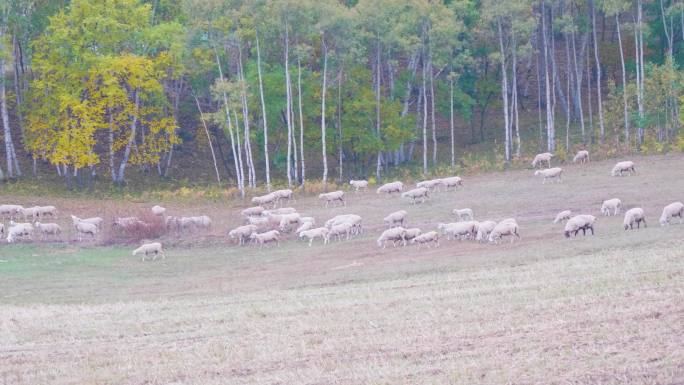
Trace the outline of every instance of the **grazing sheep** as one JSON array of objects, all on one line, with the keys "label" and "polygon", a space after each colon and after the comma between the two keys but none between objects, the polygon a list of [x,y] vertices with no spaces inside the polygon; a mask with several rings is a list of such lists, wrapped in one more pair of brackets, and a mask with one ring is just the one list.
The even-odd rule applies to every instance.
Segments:
[{"label": "grazing sheep", "polygon": [[575,156],[574,155],[573,162],[575,163],[579,162],[583,164],[587,162],[589,162],[589,152],[586,150],[579,150]]},{"label": "grazing sheep", "polygon": [[635,165],[633,161],[621,161],[616,164],[613,168],[611,172],[611,176],[622,176],[624,172],[628,172],[630,174],[628,175],[636,174],[635,167]]},{"label": "grazing sheep", "polygon": [[280,216],[279,229],[282,231],[289,231],[293,225],[299,226],[301,223],[301,216],[297,212],[292,214],[284,214]]},{"label": "grazing sheep", "polygon": [[404,238],[404,245],[406,245],[406,241],[407,242],[412,240],[421,234],[421,229],[419,228],[411,228],[409,229],[405,229]]},{"label": "grazing sheep", "polygon": [[562,174],[563,170],[562,169],[558,167],[553,167],[555,168],[550,168],[542,170],[536,170],[534,175],[536,176],[541,175],[543,178],[543,184],[545,184],[548,178],[549,179],[555,179],[559,182],[557,183],[562,183]]},{"label": "grazing sheep", "polygon": [[260,249],[265,244],[269,243],[274,242],[279,246],[279,239],[280,233],[276,230],[272,230],[262,233],[257,233],[255,232],[251,234],[250,239],[256,243],[260,245]]},{"label": "grazing sheep", "polygon": [[198,228],[206,229],[210,228],[212,223],[211,219],[208,216],[204,215],[203,216],[185,217],[180,218],[180,225],[181,229]]},{"label": "grazing sheep", "polygon": [[165,220],[165,225],[167,230],[169,231],[173,230],[177,232],[179,232],[181,228],[180,218],[179,218],[175,216],[168,216]]},{"label": "grazing sheep", "polygon": [[82,222],[89,223],[94,225],[99,229],[101,228],[103,223],[103,219],[100,217],[94,217],[90,218],[82,219],[73,215],[71,215],[73,225],[76,227],[77,223]]},{"label": "grazing sheep", "polygon": [[407,213],[405,210],[400,210],[390,214],[383,219],[384,223],[390,228],[394,227],[394,225],[398,223],[399,225],[403,226]]},{"label": "grazing sheep", "polygon": [[351,222],[347,221],[332,226],[329,231],[327,235],[328,240],[332,236],[336,236],[339,242],[341,240],[343,235],[346,236],[346,239],[349,240],[352,234],[354,226]]},{"label": "grazing sheep", "polygon": [[352,225],[351,234],[356,235],[363,233],[362,222],[362,218],[355,214],[345,214],[341,215],[338,215],[327,221],[324,226],[330,229],[334,226],[344,223],[349,223]]},{"label": "grazing sheep", "polygon": [[591,234],[594,235],[594,229],[593,227],[597,219],[594,215],[578,215],[569,219],[566,223],[564,229],[564,234],[566,238],[569,238],[572,232],[575,237],[581,229],[584,235],[586,235],[586,230],[591,230]]},{"label": "grazing sheep", "polygon": [[349,184],[355,188],[355,193],[358,193],[360,189],[361,190],[367,190],[368,188],[368,181],[366,180],[350,180]]},{"label": "grazing sheep", "polygon": [[309,247],[313,246],[312,243],[316,238],[321,238],[326,245],[329,241],[329,236],[330,230],[326,227],[321,227],[317,228],[311,229],[299,232],[299,238],[308,238],[309,242]]},{"label": "grazing sheep", "polygon": [[163,207],[158,205],[156,205],[151,208],[151,212],[155,215],[158,216],[162,216],[165,214],[166,210],[167,209]]},{"label": "grazing sheep", "polygon": [[680,224],[683,223],[684,215],[684,204],[681,202],[674,202],[664,207],[664,208],[659,221],[661,226],[668,225],[671,218],[675,217],[679,217]]},{"label": "grazing sheep", "polygon": [[432,190],[437,188],[441,185],[443,185],[443,183],[442,179],[433,179],[431,180],[427,180],[419,182],[416,185],[417,188],[425,188],[429,190]]},{"label": "grazing sheep", "polygon": [[377,240],[376,242],[379,247],[386,248],[386,241],[392,241],[393,246],[396,247],[396,242],[404,242],[404,235],[406,230],[402,227],[396,227],[385,230]]},{"label": "grazing sheep", "polygon": [[547,153],[541,153],[536,155],[531,163],[532,167],[537,168],[535,167],[540,166],[545,162],[547,163],[547,168],[551,167],[550,163],[551,159],[554,155],[550,153],[546,152]]},{"label": "grazing sheep", "polygon": [[613,215],[618,215],[622,206],[622,204],[621,200],[617,198],[612,198],[614,199],[605,200],[602,204],[600,211],[605,216],[611,216],[611,209],[613,212],[612,216]]},{"label": "grazing sheep", "polygon": [[55,223],[42,223],[37,221],[34,224],[35,229],[41,234],[42,239],[45,239],[46,236],[56,236],[60,235],[62,231],[60,226]]},{"label": "grazing sheep", "polygon": [[569,220],[572,214],[571,210],[565,210],[560,212],[556,215],[556,216],[553,222],[555,224],[561,222],[561,223],[565,221]]},{"label": "grazing sheep", "polygon": [[377,194],[385,193],[390,195],[395,192],[400,193],[403,189],[403,183],[399,181],[395,181],[395,182],[388,183],[383,185],[379,187],[376,191]]},{"label": "grazing sheep", "polygon": [[37,219],[39,215],[37,206],[26,208],[21,208],[19,212],[19,214],[24,220],[33,219]]},{"label": "grazing sheep", "polygon": [[479,242],[483,242],[487,241],[488,236],[497,224],[496,222],[489,220],[481,222],[478,223],[477,233],[475,239]]},{"label": "grazing sheep", "polygon": [[280,202],[285,199],[289,202],[291,201],[289,200],[293,200],[293,191],[289,189],[284,189],[282,190],[277,190],[272,193],[276,196],[276,203]]},{"label": "grazing sheep", "polygon": [[2,215],[4,219],[5,218],[13,219],[17,218],[23,209],[23,206],[19,205],[5,204],[2,205],[0,205],[0,215]]},{"label": "grazing sheep", "polygon": [[133,251],[131,255],[135,256],[139,254],[141,255],[141,261],[144,261],[146,256],[150,254],[154,254],[153,260],[156,260],[157,256],[161,255],[162,259],[165,259],[165,255],[163,251],[161,243],[157,242],[152,243],[144,244]]},{"label": "grazing sheep", "polygon": [[284,208],[280,208],[269,210],[265,210],[262,212],[262,216],[276,215],[291,214],[295,213],[298,211],[294,208],[290,207],[286,207]]},{"label": "grazing sheep", "polygon": [[456,209],[452,210],[452,214],[453,214],[457,217],[457,221],[470,221],[474,220],[474,217],[473,212],[470,208],[467,208],[463,209]]},{"label": "grazing sheep", "polygon": [[304,223],[310,222],[310,223],[314,224],[316,223],[315,218],[311,217],[301,217],[301,222]]},{"label": "grazing sheep", "polygon": [[239,245],[243,245],[249,239],[252,234],[257,231],[257,225],[248,225],[240,226],[230,231],[228,234],[231,239],[237,239]]},{"label": "grazing sheep", "polygon": [[137,217],[121,217],[119,218],[115,218],[115,219],[113,223],[113,227],[120,228],[124,230],[135,226],[141,223],[144,223]]},{"label": "grazing sheep", "polygon": [[261,206],[253,206],[255,207],[250,207],[245,209],[241,211],[241,215],[245,217],[261,216],[265,209]]},{"label": "grazing sheep", "polygon": [[636,223],[638,228],[640,228],[640,223],[643,222],[645,227],[647,227],[647,225],[644,214],[644,210],[641,208],[632,208],[625,213],[623,224],[625,230],[633,229],[633,224]]},{"label": "grazing sheep", "polygon": [[430,231],[419,235],[410,240],[412,244],[418,244],[419,249],[423,244],[427,244],[427,247],[430,248],[430,244],[431,242],[435,244],[435,246],[439,246],[439,234],[435,231]]},{"label": "grazing sheep", "polygon": [[[503,238],[505,236],[514,236],[520,239],[520,235],[518,233],[519,228],[517,222],[511,218],[502,221],[498,223],[490,233],[488,238],[489,242],[495,243],[499,243]],[[515,238],[511,237],[511,244]]]},{"label": "grazing sheep", "polygon": [[273,204],[273,208],[274,207],[278,204],[277,203],[280,198],[274,193],[269,193],[262,196],[253,197],[251,201],[253,203],[260,206],[264,206],[268,204]]},{"label": "grazing sheep", "polygon": [[424,204],[425,200],[429,198],[428,189],[429,188],[423,187],[418,187],[420,188],[413,189],[406,192],[402,193],[402,197],[406,197],[411,199],[412,204],[415,204],[418,199],[420,199],[420,202]]},{"label": "grazing sheep", "polygon": [[82,221],[78,221],[74,226],[78,234],[79,241],[82,241],[82,237],[85,233],[89,235],[94,239],[99,231],[99,228],[93,223]]},{"label": "grazing sheep", "polygon": [[332,202],[338,201],[341,202],[346,207],[346,203],[344,199],[344,192],[340,190],[331,192],[319,194],[319,199],[321,199],[325,201],[325,207],[329,207],[327,206]]},{"label": "grazing sheep", "polygon": [[452,187],[462,186],[462,178],[458,177],[459,176],[455,176],[453,177],[449,177],[441,179],[441,180],[442,185],[448,190],[451,186]]},{"label": "grazing sheep", "polygon": [[57,210],[55,206],[35,206],[34,209],[37,216],[37,217],[42,218],[49,216],[49,217],[56,218],[57,216]]},{"label": "grazing sheep", "polygon": [[472,221],[467,221],[465,222],[459,222],[443,224],[443,223],[438,224],[438,228],[442,233],[446,235],[448,240],[452,239],[457,239],[461,240],[466,239],[471,239],[475,237],[477,233],[478,229],[478,222]]},{"label": "grazing sheep", "polygon": [[313,229],[315,224],[314,222],[305,222],[303,221],[302,223],[295,231],[296,234],[300,234],[303,231],[307,231]]},{"label": "grazing sheep", "polygon": [[31,239],[31,235],[34,229],[32,223],[18,223],[10,222],[10,226],[8,230],[8,234],[7,241],[9,243],[13,243],[17,238],[21,238],[26,237]]}]

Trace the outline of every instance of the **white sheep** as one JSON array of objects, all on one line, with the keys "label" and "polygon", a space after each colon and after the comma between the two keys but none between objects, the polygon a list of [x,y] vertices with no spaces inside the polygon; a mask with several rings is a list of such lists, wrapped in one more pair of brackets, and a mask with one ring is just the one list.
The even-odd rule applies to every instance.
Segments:
[{"label": "white sheep", "polygon": [[576,154],[573,159],[574,164],[575,163],[579,162],[583,164],[587,162],[589,162],[589,152],[586,150],[581,150],[576,153]]},{"label": "white sheep", "polygon": [[325,201],[325,207],[329,207],[327,206],[332,202],[338,201],[346,207],[346,203],[344,199],[344,192],[340,190],[336,191],[319,194],[318,198],[321,199]]},{"label": "white sheep", "polygon": [[334,226],[343,223],[349,223],[352,225],[351,234],[356,235],[363,233],[362,223],[362,219],[359,215],[353,214],[345,214],[341,215],[338,215],[327,221],[324,226],[330,229]]},{"label": "white sheep", "polygon": [[385,193],[390,195],[395,192],[400,193],[403,189],[403,183],[399,181],[397,181],[393,182],[387,183],[379,187],[376,191],[377,194]]},{"label": "white sheep", "polygon": [[8,230],[8,234],[7,241],[9,243],[13,243],[17,238],[21,238],[26,237],[31,239],[31,235],[34,229],[32,224],[28,223],[18,223],[10,222],[10,226]]},{"label": "white sheep", "polygon": [[487,221],[483,221],[478,223],[477,232],[475,239],[479,242],[483,242],[487,241],[488,237],[492,230],[496,227],[497,223],[488,219]]},{"label": "white sheep", "polygon": [[581,229],[584,235],[586,235],[586,230],[591,230],[591,234],[594,235],[594,229],[593,227],[597,219],[594,215],[576,215],[568,220],[565,225],[564,230],[564,234],[566,238],[569,238],[571,233],[576,237],[578,233]]},{"label": "white sheep", "polygon": [[478,229],[478,222],[474,221],[464,221],[466,222],[445,223],[447,224],[442,223],[438,224],[438,228],[442,233],[446,235],[448,240],[452,239],[452,238],[461,240],[474,238],[476,236]]},{"label": "white sheep", "polygon": [[366,180],[350,180],[349,184],[355,188],[355,193],[357,193],[361,190],[367,190],[369,182]]},{"label": "white sheep", "polygon": [[113,223],[113,228],[118,228],[122,230],[134,230],[138,228],[150,227],[150,225],[142,221],[138,217],[132,216],[134,217],[126,217],[116,218]]},{"label": "white sheep", "polygon": [[532,167],[536,168],[536,167],[541,165],[545,162],[547,163],[547,167],[550,168],[551,167],[550,163],[552,158],[554,155],[548,152],[544,153],[541,153],[536,155],[531,163]]},{"label": "white sheep", "polygon": [[199,228],[206,229],[210,228],[212,223],[211,219],[208,216],[204,215],[203,216],[185,217],[181,217],[179,221],[180,221],[180,225],[181,229]]},{"label": "white sheep", "polygon": [[659,221],[661,226],[668,225],[671,218],[675,217],[679,217],[680,225],[683,221],[684,217],[684,204],[681,202],[674,202],[664,207],[664,208]]},{"label": "white sheep", "polygon": [[46,236],[57,236],[61,234],[62,230],[58,224],[54,223],[42,223],[37,221],[34,224],[35,229],[40,233],[42,238],[45,239]]},{"label": "white sheep", "polygon": [[536,176],[541,175],[543,178],[543,184],[545,184],[548,178],[549,179],[554,179],[558,181],[558,183],[562,183],[562,174],[563,170],[562,169],[558,167],[553,167],[555,168],[551,168],[540,170],[536,170],[534,174]]},{"label": "white sheep", "polygon": [[94,217],[90,218],[82,219],[73,215],[71,215],[73,225],[76,227],[77,223],[82,222],[89,223],[94,225],[99,229],[101,228],[103,223],[103,219],[100,217]]},{"label": "white sheep", "polygon": [[612,215],[618,215],[622,207],[622,201],[618,198],[614,198],[603,201],[600,211],[605,216],[611,216],[611,210],[613,211]]},{"label": "white sheep", "polygon": [[301,223],[301,215],[297,213],[291,214],[284,214],[280,216],[279,229],[282,231],[289,231],[293,225],[299,226]]},{"label": "white sheep", "polygon": [[6,204],[2,204],[4,205],[0,205],[0,215],[1,215],[5,218],[13,219],[17,218],[23,208],[24,207],[20,205]]},{"label": "white sheep", "polygon": [[158,205],[156,205],[151,208],[151,212],[155,215],[158,216],[162,216],[165,214],[166,210],[167,209],[163,207]]},{"label": "white sheep", "polygon": [[376,242],[378,246],[385,249],[387,241],[392,241],[393,246],[396,247],[396,242],[404,242],[404,238],[405,230],[403,227],[396,227],[385,230],[377,240]]},{"label": "white sheep", "polygon": [[635,165],[633,161],[621,161],[616,164],[613,168],[611,172],[611,176],[622,176],[624,172],[628,172],[630,174],[628,175],[636,174]]},{"label": "white sheep", "polygon": [[23,208],[20,209],[19,214],[24,220],[33,219],[35,219],[39,217],[38,207],[36,206],[33,207]]},{"label": "white sheep", "polygon": [[451,187],[463,186],[462,185],[462,178],[458,177],[459,176],[456,176],[452,177],[442,178],[441,181],[442,185],[447,189]]},{"label": "white sheep", "polygon": [[144,244],[132,252],[132,256],[141,255],[141,261],[144,261],[146,256],[150,254],[154,254],[153,260],[156,260],[157,256],[161,256],[165,260],[165,255],[163,251],[161,243],[157,242],[153,242],[155,243],[150,243]]},{"label": "white sheep", "polygon": [[384,223],[390,228],[394,227],[394,225],[398,223],[399,225],[403,226],[404,221],[408,213],[404,210],[400,210],[390,214],[383,219]]},{"label": "white sheep", "polygon": [[262,196],[257,196],[252,198],[251,202],[255,204],[260,206],[264,206],[267,204],[273,204],[273,208],[277,205],[279,198],[276,194],[272,193],[269,193]]},{"label": "white sheep", "polygon": [[317,238],[321,238],[326,245],[329,241],[328,235],[331,231],[326,227],[320,227],[318,228],[310,229],[299,232],[299,238],[307,238],[309,241],[309,247],[311,247],[313,241]]},{"label": "white sheep", "polygon": [[245,209],[241,211],[241,215],[245,217],[261,216],[265,209],[261,206],[253,206],[255,207],[250,207]]},{"label": "white sheep", "polygon": [[405,246],[407,241],[408,242],[412,240],[421,234],[421,229],[419,228],[408,228],[410,229],[405,229],[404,236],[404,244]]},{"label": "white sheep", "polygon": [[257,231],[257,226],[249,224],[249,225],[240,226],[230,231],[228,234],[231,239],[237,239],[238,245],[242,245],[250,238],[251,234]]},{"label": "white sheep", "polygon": [[274,242],[279,246],[279,241],[280,233],[276,230],[272,230],[262,233],[257,233],[255,232],[251,234],[250,239],[256,243],[260,245],[260,249],[265,244],[269,243]]},{"label": "white sheep", "polygon": [[452,214],[456,216],[457,217],[457,221],[470,221],[474,220],[474,215],[472,209],[468,208],[463,208],[465,209],[456,209],[452,210]]},{"label": "white sheep", "polygon": [[272,193],[276,196],[277,203],[285,199],[289,202],[291,200],[293,200],[293,191],[290,189],[283,189],[281,190],[277,190]]},{"label": "white sheep", "polygon": [[54,206],[48,205],[50,206],[37,206],[34,208],[36,213],[39,218],[43,218],[49,216],[53,218],[57,218],[57,210],[55,206]]},{"label": "white sheep", "polygon": [[78,221],[74,226],[78,234],[79,241],[81,241],[84,234],[88,234],[94,239],[99,231],[99,229],[94,223],[82,221]]},{"label": "white sheep", "polygon": [[290,207],[283,207],[285,208],[280,208],[268,210],[264,210],[261,215],[263,216],[276,215],[290,214],[297,213],[297,209]]},{"label": "white sheep", "polygon": [[553,221],[554,224],[561,222],[561,223],[571,218],[572,212],[571,210],[565,210],[558,213]]},{"label": "white sheep", "polygon": [[181,231],[181,227],[180,218],[175,216],[168,216],[165,220],[165,225],[167,230],[169,231],[173,230],[177,232]]},{"label": "white sheep", "polygon": [[315,225],[315,223],[313,222],[302,222],[302,224],[295,230],[295,234],[299,234],[303,231],[307,231],[313,229]]},{"label": "white sheep", "polygon": [[423,203],[429,198],[428,188],[424,187],[420,187],[413,189],[406,192],[402,193],[401,197],[410,198],[412,203],[413,204],[417,203],[415,202],[420,199],[420,202]]},{"label": "white sheep", "polygon": [[638,228],[640,228],[640,223],[643,222],[645,227],[647,227],[647,225],[644,214],[644,210],[641,208],[632,208],[625,213],[623,224],[625,230],[633,229],[633,224],[636,223]]},{"label": "white sheep", "polygon": [[333,236],[337,237],[338,241],[342,241],[341,240],[344,235],[348,241],[351,237],[354,226],[352,222],[348,221],[333,225],[329,230],[328,234],[326,236],[328,239]]},{"label": "white sheep", "polygon": [[428,244],[429,249],[431,241],[435,246],[439,246],[439,234],[435,231],[430,231],[425,233],[424,233],[417,236],[411,240],[411,244],[418,244],[418,249],[424,244]]},{"label": "white sheep", "polygon": [[521,238],[518,232],[519,228],[518,224],[513,218],[505,220],[498,223],[490,233],[488,238],[489,242],[496,243],[500,242],[504,236],[511,236],[511,244],[515,239],[513,236],[517,237],[519,239]]},{"label": "white sheep", "polygon": [[417,188],[425,188],[429,190],[432,190],[437,188],[441,185],[443,185],[442,179],[434,179],[430,180],[427,180],[419,182],[416,185]]}]

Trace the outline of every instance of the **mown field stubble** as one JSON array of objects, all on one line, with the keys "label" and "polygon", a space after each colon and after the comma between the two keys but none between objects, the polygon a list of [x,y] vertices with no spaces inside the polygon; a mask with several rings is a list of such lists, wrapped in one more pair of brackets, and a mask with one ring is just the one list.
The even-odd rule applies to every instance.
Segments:
[{"label": "mown field stubble", "polygon": [[[411,206],[400,198],[348,193],[347,207],[325,209],[312,197],[299,197],[292,205],[322,223],[335,214],[351,212],[364,216],[365,235],[349,241],[309,247],[291,237],[279,246],[262,249],[229,245],[225,233],[240,222],[238,203],[175,206],[170,201],[134,205],[118,202],[59,200],[60,223],[69,215],[123,212],[162,203],[172,214],[210,215],[215,222],[211,233],[187,238],[164,236],[167,259],[144,263],[129,254],[133,247],[53,242],[51,243],[0,244],[0,384],[678,384],[684,381],[684,225],[660,227],[657,221],[663,206],[684,197],[684,155],[635,158],[638,176],[615,178],[608,176],[614,161],[594,162],[587,166],[565,165],[564,183],[542,185],[531,169],[464,177],[464,186],[454,192],[437,192],[424,205]],[[472,207],[477,220],[517,218],[523,240],[497,245],[442,240],[438,248],[378,248],[375,242],[387,213],[403,208],[409,212],[407,226],[434,229],[437,223],[452,221],[451,208]],[[598,215],[602,200],[619,196],[627,207],[644,207],[649,228],[624,232],[621,218]],[[560,209],[599,216],[595,236],[564,239],[561,224],[552,224],[553,217]],[[48,203],[49,198],[0,196],[1,200],[19,204]]]}]

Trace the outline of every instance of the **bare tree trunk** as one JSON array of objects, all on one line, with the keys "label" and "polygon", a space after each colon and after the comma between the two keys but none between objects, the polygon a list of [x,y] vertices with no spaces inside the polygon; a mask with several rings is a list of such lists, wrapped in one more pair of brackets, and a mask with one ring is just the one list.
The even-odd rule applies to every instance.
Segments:
[{"label": "bare tree trunk", "polygon": [[301,184],[303,187],[305,183],[306,173],[306,169],[304,153],[304,129],[302,99],[301,74],[301,62],[299,57],[298,59],[298,104],[300,127],[300,150],[301,172]]},{"label": "bare tree trunk", "polygon": [[342,110],[342,100],[341,95],[342,91],[342,84],[343,72],[341,67],[338,74],[338,89],[337,112],[337,125],[339,137],[338,143],[339,153],[338,172],[339,170],[339,182],[342,183],[343,179],[343,144],[341,116]]},{"label": "bare tree trunk", "polygon": [[516,38],[515,31],[512,31],[512,85],[513,113],[513,118],[512,122],[515,126],[515,142],[516,146],[515,151],[515,155],[518,159],[521,155],[521,144],[519,124],[518,92],[517,75],[517,42]]},{"label": "bare tree trunk", "polygon": [[[436,133],[435,103],[434,80],[434,76],[433,72],[431,54],[429,53],[429,65],[428,65],[430,84],[431,113],[431,126],[432,132],[433,152],[432,157],[433,165],[437,166],[438,153]],[[430,48],[428,48],[429,51],[430,52]]]},{"label": "bare tree trunk", "polygon": [[[566,64],[567,86],[568,102],[570,101],[570,97],[572,78],[571,63],[569,43],[570,43],[569,36],[566,32],[564,35],[566,56]],[[566,153],[570,153],[570,131],[571,111],[569,107],[566,113],[566,140],[565,147]]]},{"label": "bare tree trunk", "polygon": [[575,74],[576,89],[577,95],[577,104],[579,111],[580,124],[581,130],[582,140],[585,144],[586,141],[585,124],[583,112],[582,95],[582,80],[583,74],[578,63],[576,46],[575,35],[574,31],[572,31],[571,36],[572,40],[573,52],[573,62]]},{"label": "bare tree trunk", "polygon": [[502,76],[501,85],[503,104],[503,109],[505,128],[504,132],[505,134],[505,158],[506,162],[509,162],[511,158],[510,149],[511,146],[510,141],[510,125],[508,107],[508,89],[507,68],[505,58],[506,56],[503,38],[503,32],[500,17],[497,17],[497,25],[499,38],[500,52],[500,59]]},{"label": "bare tree trunk", "polygon": [[[379,139],[381,139],[381,131],[380,133],[381,121],[380,115],[381,109],[381,60],[380,39],[379,35],[375,37],[377,42],[376,51],[376,79],[377,83],[376,88],[376,134]],[[378,150],[376,166],[376,178],[379,182],[380,177],[382,162],[382,151]]]},{"label": "bare tree trunk", "polygon": [[597,82],[597,99],[599,120],[600,130],[600,143],[603,143],[605,136],[605,128],[604,123],[602,103],[601,82],[601,70],[597,38],[596,28],[595,5],[593,0],[591,2],[592,34],[593,32],[594,53],[596,66]]},{"label": "bare tree trunk", "polygon": [[256,31],[256,38],[257,60],[257,68],[259,85],[260,97],[262,112],[263,125],[264,135],[264,155],[266,178],[266,185],[267,191],[271,192],[270,167],[269,153],[268,140],[268,129],[266,107],[265,103],[263,85],[261,65],[260,50],[259,42],[258,31]]},{"label": "bare tree trunk", "polygon": [[450,164],[452,168],[455,166],[455,151],[454,128],[454,80],[450,73],[450,134],[450,145],[451,153]]},{"label": "bare tree trunk", "polygon": [[238,71],[241,88],[241,92],[242,110],[244,130],[244,140],[245,154],[248,173],[248,179],[249,187],[254,188],[256,187],[256,176],[252,153],[251,147],[249,113],[249,110],[247,98],[246,81],[244,74],[242,62],[242,55],[241,44],[238,38]]},{"label": "bare tree trunk", "polygon": [[289,26],[286,21],[285,28],[285,44],[284,55],[286,98],[286,119],[288,143],[287,144],[287,158],[286,163],[287,165],[286,170],[287,174],[288,186],[290,189],[292,186],[292,167],[291,163],[292,153],[292,130],[293,130],[290,113],[292,100],[290,83],[289,64],[289,31],[288,33]]},{"label": "bare tree trunk", "polygon": [[[236,146],[231,120],[229,103],[227,94],[224,90],[222,94],[227,126],[229,133],[234,162],[236,176],[236,180],[242,199],[245,195],[244,182],[241,171],[241,166],[238,161],[239,155],[241,150],[239,144]],[[215,53],[216,60],[221,82],[223,82],[224,78],[222,69],[219,58],[217,53]],[[238,123],[236,122],[236,128]]]},{"label": "bare tree trunk", "polygon": [[115,167],[114,156],[114,131],[113,112],[109,110],[109,130],[108,134],[109,156],[108,160],[113,184],[117,182],[117,176]]},{"label": "bare tree trunk", "polygon": [[121,161],[117,177],[117,181],[120,185],[124,183],[125,171],[126,166],[129,159],[131,149],[134,144],[137,131],[137,126],[139,106],[140,104],[139,91],[135,90],[134,94],[135,104],[135,114],[133,117],[131,124],[131,131],[128,142],[125,148],[122,160]]},{"label": "bare tree trunk", "polygon": [[635,36],[637,81],[637,95],[638,113],[639,117],[638,121],[637,140],[637,145],[640,147],[643,142],[644,136],[643,122],[644,114],[644,99],[643,89],[644,79],[643,44],[642,8],[642,0],[637,0],[637,24],[635,30]]},{"label": "bare tree trunk", "polygon": [[428,144],[427,133],[428,111],[426,80],[427,64],[425,55],[423,50],[422,82],[423,108],[423,114],[422,112],[423,122],[422,128],[423,136],[423,174],[426,175],[428,170]]},{"label": "bare tree trunk", "polygon": [[[16,172],[16,176],[21,176],[21,172],[16,155],[14,146],[8,112],[6,89],[4,78],[5,70],[5,61],[0,55],[0,76],[3,76],[0,80],[0,113],[2,116],[2,121],[4,129],[4,136],[7,165],[7,174],[11,179]],[[3,37],[2,31],[0,31],[0,41],[2,41]]]},{"label": "bare tree trunk", "polygon": [[217,183],[220,187],[221,181],[214,150],[211,137],[210,137],[209,133],[198,98],[194,96],[196,103],[205,132],[210,148],[212,156],[214,166],[217,180]]},{"label": "bare tree trunk", "polygon": [[542,62],[546,65],[545,62],[546,59],[543,61],[540,59],[541,51],[537,55],[537,66],[536,64],[537,69],[538,101],[538,119],[539,141],[539,149],[544,148],[543,127],[542,110],[542,88],[541,69],[540,69]]},{"label": "bare tree trunk", "polygon": [[240,125],[237,113],[235,109],[232,109],[233,116],[235,123],[235,137],[236,141],[237,157],[239,168],[239,173],[243,190],[245,186],[244,165],[242,155],[242,149],[240,139]]},{"label": "bare tree trunk", "polygon": [[555,130],[552,112],[553,107],[551,97],[551,88],[549,79],[548,64],[549,58],[548,47],[548,43],[545,18],[546,20],[546,12],[544,2],[544,0],[542,0],[542,11],[541,16],[542,20],[543,42],[545,62],[545,82],[546,104],[547,139],[547,151],[551,152],[555,152]]},{"label": "bare tree trunk", "polygon": [[625,131],[625,142],[629,148],[630,142],[630,126],[628,108],[627,86],[626,77],[626,72],[625,63],[621,33],[620,22],[619,17],[619,13],[616,13],[615,17],[616,23],[616,27],[618,39],[621,63],[621,68],[623,91],[623,108]]},{"label": "bare tree trunk", "polygon": [[328,168],[327,159],[326,129],[326,104],[327,82],[327,75],[328,53],[325,36],[322,36],[322,43],[324,60],[323,73],[323,80],[321,100],[321,137],[323,168],[323,182],[324,188],[327,187]]}]

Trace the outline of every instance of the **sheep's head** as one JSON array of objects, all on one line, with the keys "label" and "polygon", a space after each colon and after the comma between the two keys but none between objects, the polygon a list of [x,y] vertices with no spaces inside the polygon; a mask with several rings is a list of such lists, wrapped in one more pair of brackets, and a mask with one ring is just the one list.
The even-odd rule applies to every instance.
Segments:
[{"label": "sheep's head", "polygon": [[536,170],[534,174],[536,176],[540,175],[541,174],[541,170]]}]

